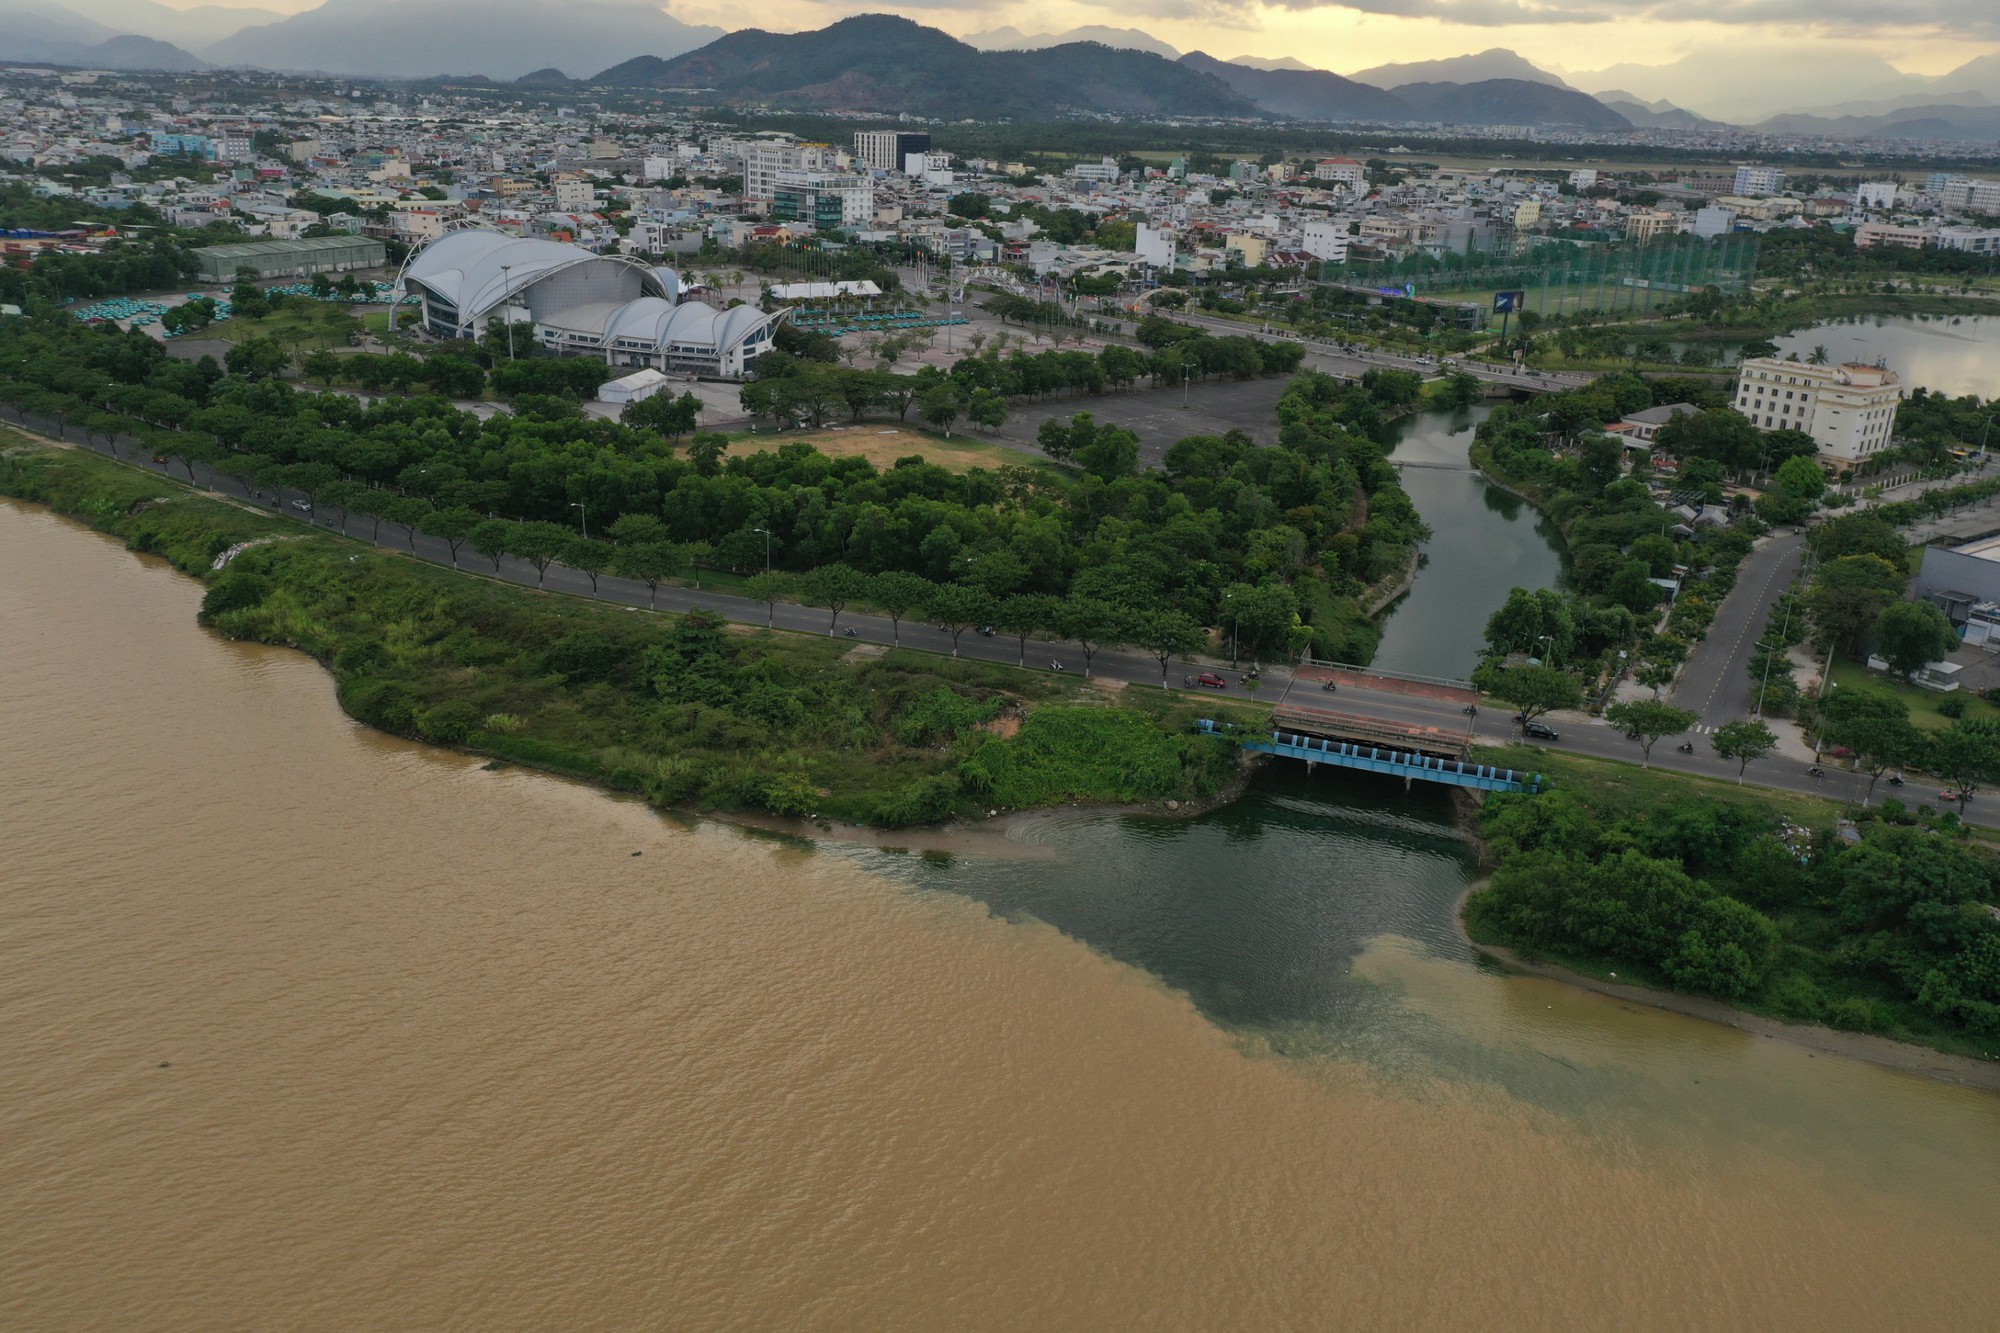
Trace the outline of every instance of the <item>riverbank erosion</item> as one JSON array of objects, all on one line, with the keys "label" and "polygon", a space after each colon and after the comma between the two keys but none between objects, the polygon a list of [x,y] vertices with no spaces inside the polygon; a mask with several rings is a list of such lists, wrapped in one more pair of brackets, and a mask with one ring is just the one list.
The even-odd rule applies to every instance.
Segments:
[{"label": "riverbank erosion", "polygon": [[1231,787],[1241,753],[1222,739],[1192,734],[1196,714],[1252,722],[1263,709],[1135,686],[1112,697],[1072,678],[902,650],[859,653],[837,639],[752,629],[699,610],[672,616],[525,589],[425,563],[297,525],[82,452],[10,435],[0,447],[0,493],[47,505],[207,582],[201,621],[226,637],[299,648],[330,669],[348,714],[384,731],[637,793],[656,806],[760,813],[899,827],[1075,802],[1151,806],[1204,801]]},{"label": "riverbank erosion", "polygon": [[[1472,942],[1514,963],[1625,998],[1633,985],[1656,992],[1659,1006],[1775,1036],[1783,1025],[1840,1030],[1825,1048],[2000,1091],[2000,860],[1950,816],[1922,818],[1900,810],[1846,810],[1833,803],[1601,763],[1557,763],[1550,757],[1554,789],[1532,796],[1498,795],[1481,804],[1476,837],[1489,878],[1460,903],[1460,921]],[[1844,1034],[1870,1035],[1963,1058],[1962,1066],[1915,1050],[1892,1058],[1890,1045],[1844,1044]]]}]

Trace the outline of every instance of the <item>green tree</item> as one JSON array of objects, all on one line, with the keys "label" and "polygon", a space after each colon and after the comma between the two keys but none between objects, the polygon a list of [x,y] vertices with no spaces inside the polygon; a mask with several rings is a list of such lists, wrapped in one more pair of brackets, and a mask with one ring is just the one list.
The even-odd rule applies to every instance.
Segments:
[{"label": "green tree", "polygon": [[1581,704],[1581,687],[1577,678],[1569,672],[1546,666],[1523,666],[1504,669],[1493,669],[1481,674],[1480,686],[1488,693],[1515,709],[1520,722],[1531,721],[1555,709],[1573,709]]},{"label": "green tree", "polygon": [[1842,557],[1821,566],[1805,596],[1805,604],[1825,644],[1832,650],[1850,649],[1890,603],[1899,597],[1904,578],[1900,569],[1877,556],[1864,554]]},{"label": "green tree", "polygon": [[592,596],[597,595],[600,577],[612,567],[616,550],[607,543],[579,536],[572,536],[560,550],[560,558],[567,567],[584,574],[589,579]]},{"label": "green tree", "polygon": [[1878,654],[1906,681],[1930,662],[1940,660],[1959,644],[1958,636],[1941,610],[1928,601],[1897,601],[1884,608],[1875,621],[1874,632]]},{"label": "green tree", "polygon": [[1133,638],[1157,659],[1161,667],[1163,689],[1168,686],[1170,664],[1173,658],[1190,656],[1206,644],[1208,636],[1201,626],[1185,613],[1170,609],[1157,609],[1139,615],[1128,629]]},{"label": "green tree", "polygon": [[514,524],[498,519],[487,519],[478,523],[469,535],[468,540],[475,551],[491,560],[496,574],[500,571],[503,557],[514,552]]},{"label": "green tree", "polygon": [[838,618],[848,604],[865,596],[869,589],[869,579],[865,575],[842,562],[817,567],[805,574],[799,583],[808,604],[829,609],[830,617],[828,635],[832,636],[837,628]]},{"label": "green tree", "polygon": [[623,576],[644,583],[649,593],[649,610],[657,610],[657,591],[660,584],[679,573],[685,565],[685,559],[680,550],[670,543],[663,541],[618,546],[613,567]]},{"label": "green tree", "polygon": [[465,507],[453,507],[431,514],[425,526],[428,531],[446,542],[454,569],[458,568],[459,553],[481,521],[476,513]]},{"label": "green tree", "polygon": [[1683,733],[1696,722],[1698,716],[1690,711],[1652,700],[1640,700],[1613,704],[1605,710],[1605,718],[1640,743],[1642,751],[1642,768],[1649,767],[1651,748],[1663,737]]},{"label": "green tree", "polygon": [[757,574],[746,581],[745,590],[751,599],[767,606],[767,628],[774,628],[775,605],[792,591],[795,581],[793,576],[783,571],[770,571]]},{"label": "green tree", "polygon": [[926,606],[926,616],[936,622],[951,636],[953,657],[958,657],[960,636],[967,628],[988,623],[994,614],[993,598],[982,589],[964,584],[939,584]]},{"label": "green tree", "polygon": [[1863,804],[1867,804],[1880,777],[1891,768],[1920,767],[1925,762],[1926,738],[1905,716],[1865,717],[1827,728],[1824,739],[1853,751],[1855,768],[1870,774],[1870,781]]},{"label": "green tree", "polygon": [[1017,637],[1018,645],[1018,665],[1025,667],[1025,649],[1028,639],[1035,634],[1052,630],[1057,621],[1060,602],[1050,594],[1031,593],[1009,597],[997,607],[995,623],[998,628]]},{"label": "green tree", "polygon": [[1816,504],[1827,488],[1825,473],[1816,461],[1804,457],[1793,457],[1786,460],[1777,470],[1774,477],[1774,484],[1807,505]]},{"label": "green tree", "polygon": [[724,452],[729,448],[728,436],[713,432],[702,432],[696,434],[690,443],[687,453],[688,459],[702,476],[715,476],[720,470],[720,461]]},{"label": "green tree", "polygon": [[962,410],[963,405],[956,389],[948,385],[941,384],[924,392],[919,399],[918,404],[920,415],[935,428],[941,431],[946,439],[950,439],[950,429]]},{"label": "green tree", "polygon": [[1967,802],[1980,788],[2000,777],[2000,728],[1993,722],[1961,720],[1945,732],[1934,734],[1929,745],[1929,760],[1934,770],[1957,790],[1961,816]]},{"label": "green tree", "polygon": [[866,599],[892,620],[892,643],[900,646],[900,620],[923,609],[935,593],[936,585],[917,574],[901,570],[890,570],[877,575],[870,581]]},{"label": "green tree", "polygon": [[567,527],[549,522],[535,521],[516,525],[511,552],[527,560],[537,570],[537,588],[544,586],[547,569],[563,555],[573,538]]},{"label": "green tree", "polygon": [[1740,720],[1719,726],[1711,737],[1711,744],[1719,757],[1736,760],[1739,764],[1739,786],[1742,782],[1748,763],[1766,756],[1776,748],[1777,738],[1770,728],[1760,721]]},{"label": "green tree", "polygon": [[1117,606],[1098,598],[1072,596],[1061,601],[1056,618],[1056,627],[1063,636],[1077,642],[1084,656],[1084,678],[1090,679],[1094,655],[1105,643],[1122,632],[1126,614]]}]

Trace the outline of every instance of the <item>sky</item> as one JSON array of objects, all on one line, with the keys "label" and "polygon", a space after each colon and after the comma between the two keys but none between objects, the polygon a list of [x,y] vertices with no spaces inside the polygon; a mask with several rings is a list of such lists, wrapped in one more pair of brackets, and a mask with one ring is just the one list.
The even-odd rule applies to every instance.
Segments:
[{"label": "sky", "polygon": [[[1140,28],[1184,51],[1200,49],[1218,57],[1291,55],[1321,68],[1350,71],[1382,63],[1437,58],[1505,46],[1557,72],[1594,70],[1621,63],[1664,64],[1696,51],[1765,48],[1781,59],[1873,55],[1908,73],[1941,74],[1976,56],[2000,50],[2000,0],[1342,0],[1034,0],[921,0],[900,4],[870,4],[844,0],[678,0],[664,7],[685,21],[729,28],[756,26],[782,31],[811,29],[856,12],[895,12],[960,35],[1010,24],[1032,34],[1088,25]],[[215,4],[293,12],[314,7],[314,0],[163,0],[175,9]],[[70,8],[89,15],[92,0],[70,0]],[[462,0],[469,14],[478,14],[479,0]]]}]

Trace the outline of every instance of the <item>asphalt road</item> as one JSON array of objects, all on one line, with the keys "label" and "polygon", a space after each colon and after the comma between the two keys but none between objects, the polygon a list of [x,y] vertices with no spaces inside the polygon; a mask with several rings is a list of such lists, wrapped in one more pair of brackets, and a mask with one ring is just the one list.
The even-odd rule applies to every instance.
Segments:
[{"label": "asphalt road", "polygon": [[[1080,674],[1085,663],[1082,649],[1074,643],[1030,640],[1025,655],[1014,637],[987,637],[967,629],[956,639],[933,625],[905,621],[898,633],[887,618],[845,613],[838,618],[837,636],[861,644],[887,644],[986,661]],[[827,634],[831,619],[829,611],[781,603],[774,609],[741,598],[681,587],[661,587],[657,601],[659,610],[711,609],[734,621],[808,633]],[[1343,685],[1336,697],[1341,710],[1408,724],[1460,729],[1467,721],[1454,702]],[[1763,787],[1858,801],[1866,788],[1867,776],[1832,770],[1815,779],[1796,761],[1774,757],[1752,766],[1747,781]],[[347,536],[444,566],[453,562],[444,541],[391,523],[357,518],[344,525]],[[539,584],[549,590],[645,609],[649,598],[643,585],[608,576],[600,578],[594,591],[588,576],[553,564]],[[1630,762],[1640,759],[1639,746],[1605,723],[1563,724],[1553,748]],[[1095,652],[1091,674],[1106,681],[1146,685],[1163,684],[1160,662],[1150,655],[1127,649],[1106,649]],[[1701,737],[1691,737],[1696,753],[1684,756],[1673,749],[1678,738],[1663,739],[1653,750],[1653,767],[1734,780],[1735,765],[1716,756]],[[265,508],[305,524],[309,517],[293,508],[296,497],[253,496],[243,484],[197,463],[193,482],[202,488]],[[486,558],[461,551],[461,568],[518,585],[537,587],[536,571],[525,561],[504,557],[497,571]],[[54,422],[2,409],[0,419],[108,456],[112,451],[103,439],[86,440],[74,427],[58,433]],[[1505,708],[1481,709],[1473,724],[1474,743],[1496,745],[1520,739]],[[1226,675],[1228,695],[1242,695],[1241,674],[1217,663],[1182,658],[1169,664],[1163,682],[1179,690],[1184,678],[1212,669]],[[129,439],[119,443],[123,462],[183,482],[186,469],[156,464]],[[1291,684],[1291,672],[1284,666],[1265,665],[1254,697],[1277,700]],[[1966,814],[1971,823],[2000,827],[2000,793],[1977,799]],[[1936,791],[1914,786],[1901,796],[1907,804],[1936,799]],[[329,516],[319,516],[316,525],[339,532],[343,525]]]},{"label": "asphalt road", "polygon": [[1740,564],[1736,583],[1724,599],[1709,630],[1684,667],[1672,696],[1676,705],[1698,713],[1701,726],[1710,728],[1753,715],[1757,701],[1757,682],[1751,679],[1746,669],[1772,609],[1797,575],[1804,552],[1804,536],[1796,534],[1775,539],[1753,550]]}]

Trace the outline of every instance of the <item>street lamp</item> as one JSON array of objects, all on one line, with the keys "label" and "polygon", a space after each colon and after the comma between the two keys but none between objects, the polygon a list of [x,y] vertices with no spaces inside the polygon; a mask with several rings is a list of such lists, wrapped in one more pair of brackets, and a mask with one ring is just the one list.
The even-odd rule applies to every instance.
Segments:
[{"label": "street lamp", "polygon": [[765,536],[765,573],[771,572],[771,533],[767,528],[757,527],[752,530]]},{"label": "street lamp", "polygon": [[1239,612],[1229,605],[1233,602],[1233,594],[1225,594],[1223,601],[1225,607],[1230,607],[1229,613],[1232,625],[1231,640],[1231,670],[1236,669],[1238,664],[1238,652],[1237,648]]},{"label": "street lamp", "polygon": [[581,535],[584,539],[588,539],[587,526],[587,512],[586,505],[582,502],[572,502],[570,506],[578,510]]},{"label": "street lamp", "polygon": [[1537,636],[1536,643],[1540,643],[1547,642],[1550,646],[1550,652],[1549,656],[1552,660],[1555,656],[1555,641],[1552,636],[1548,635]]},{"label": "street lamp", "polygon": [[1182,373],[1183,383],[1183,410],[1187,410],[1189,406],[1189,387],[1191,376],[1191,369],[1186,362],[1183,355]]}]

